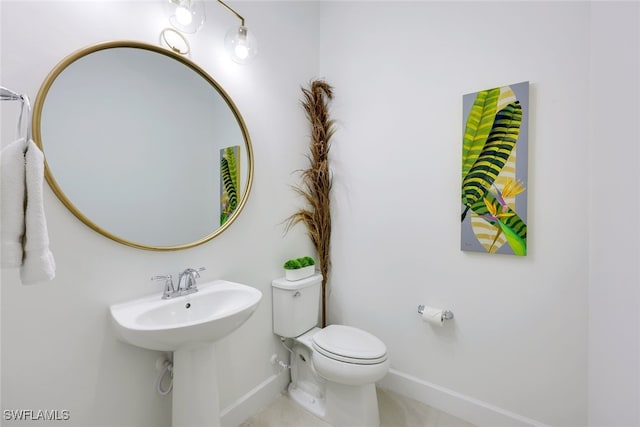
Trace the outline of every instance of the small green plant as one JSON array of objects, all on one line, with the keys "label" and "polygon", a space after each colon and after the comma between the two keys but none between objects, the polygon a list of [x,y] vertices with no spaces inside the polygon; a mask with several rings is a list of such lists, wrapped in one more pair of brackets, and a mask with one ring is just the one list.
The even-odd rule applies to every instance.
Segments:
[{"label": "small green plant", "polygon": [[298,259],[291,259],[287,261],[286,261],[284,265],[284,269],[291,270],[299,269],[303,267]]},{"label": "small green plant", "polygon": [[311,257],[309,256],[305,256],[305,257],[297,259],[299,260],[303,267],[316,265],[315,264],[315,260]]},{"label": "small green plant", "polygon": [[304,267],[311,266],[315,265],[315,260],[309,256],[299,258],[287,260],[284,265],[284,269],[291,270],[299,269]]}]

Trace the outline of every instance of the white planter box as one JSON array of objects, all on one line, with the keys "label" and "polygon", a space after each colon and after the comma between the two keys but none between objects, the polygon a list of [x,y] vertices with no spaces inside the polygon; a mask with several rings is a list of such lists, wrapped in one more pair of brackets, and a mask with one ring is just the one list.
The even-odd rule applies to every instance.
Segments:
[{"label": "white planter box", "polygon": [[285,268],[285,276],[286,280],[291,281],[295,281],[303,279],[312,276],[315,272],[315,265],[312,265],[298,269],[294,269],[290,270]]}]

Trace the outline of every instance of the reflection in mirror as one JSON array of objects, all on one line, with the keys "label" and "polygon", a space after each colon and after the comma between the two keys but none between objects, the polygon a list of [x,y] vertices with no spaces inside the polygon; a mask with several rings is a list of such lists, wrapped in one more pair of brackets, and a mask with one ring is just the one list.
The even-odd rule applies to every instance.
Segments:
[{"label": "reflection in mirror", "polygon": [[244,121],[229,96],[209,75],[191,61],[163,48],[136,42],[108,42],[86,48],[67,57],[48,75],[38,94],[34,111],[34,137],[45,153],[47,180],[58,197],[74,214],[93,229],[118,242],[145,249],[162,250],[182,249],[206,242],[226,229],[242,210],[251,187],[253,172],[252,146]]},{"label": "reflection in mirror", "polygon": [[161,40],[164,46],[169,48],[175,52],[183,55],[187,55],[190,51],[190,47],[188,42],[186,38],[179,32],[171,28],[165,28],[161,33]]}]

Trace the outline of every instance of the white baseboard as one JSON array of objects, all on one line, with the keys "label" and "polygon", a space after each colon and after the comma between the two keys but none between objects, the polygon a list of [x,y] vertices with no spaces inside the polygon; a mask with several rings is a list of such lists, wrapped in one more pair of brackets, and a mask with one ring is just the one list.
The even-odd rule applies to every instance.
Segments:
[{"label": "white baseboard", "polygon": [[237,427],[253,415],[257,414],[280,396],[283,390],[285,390],[290,380],[291,379],[286,369],[279,373],[271,376],[227,407],[221,410],[220,418],[222,427]]},{"label": "white baseboard", "polygon": [[377,385],[424,403],[434,408],[445,412],[478,426],[495,427],[550,427],[546,424],[514,413],[490,404],[414,377],[392,369]]},{"label": "white baseboard", "polygon": [[[408,397],[455,416],[480,427],[549,427],[547,424],[531,419],[457,392],[428,382],[396,370],[392,369],[377,385]],[[227,407],[221,410],[221,427],[237,427],[253,415],[258,413],[272,402],[276,400],[286,388],[290,380],[287,369],[278,374],[271,376]]]}]

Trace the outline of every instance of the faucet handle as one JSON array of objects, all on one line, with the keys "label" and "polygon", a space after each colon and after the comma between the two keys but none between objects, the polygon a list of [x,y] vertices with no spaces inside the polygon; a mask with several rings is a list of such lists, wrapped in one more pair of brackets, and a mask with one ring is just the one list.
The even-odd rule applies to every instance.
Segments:
[{"label": "faucet handle", "polygon": [[195,285],[196,278],[200,278],[200,276],[199,272],[206,270],[206,268],[204,267],[199,267],[201,268],[194,269],[191,274],[193,278],[193,285]]},{"label": "faucet handle", "polygon": [[163,280],[165,281],[164,285],[163,296],[162,298],[165,299],[169,298],[171,294],[175,292],[175,289],[173,283],[172,276],[173,275],[169,274],[167,275],[163,275],[153,276],[152,275],[151,280]]},{"label": "faucet handle", "polygon": [[188,274],[195,279],[195,278],[199,278],[200,276],[199,272],[206,270],[206,268],[204,267],[200,267],[198,268],[188,268],[183,272],[186,274]]}]

